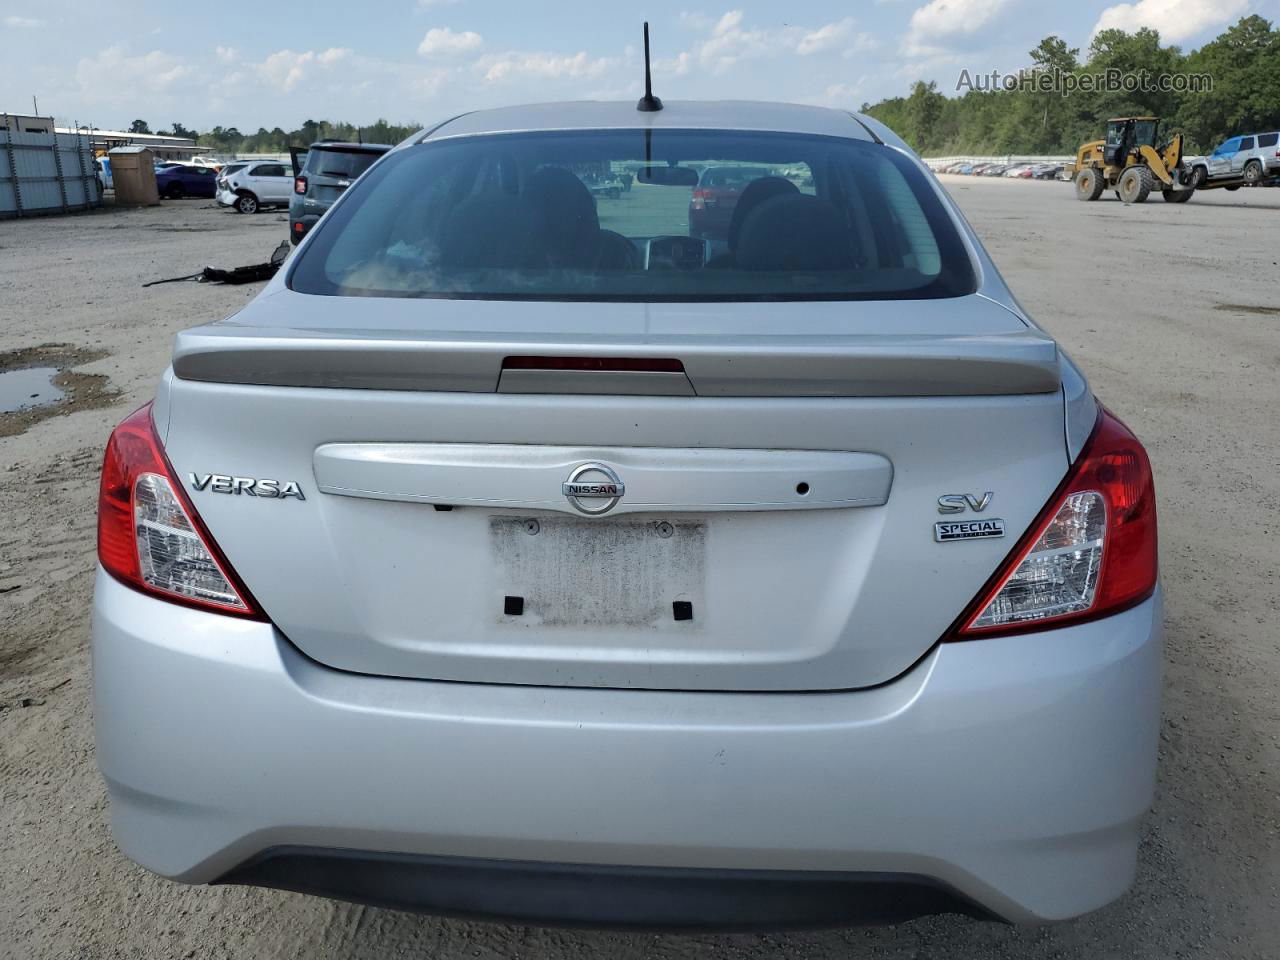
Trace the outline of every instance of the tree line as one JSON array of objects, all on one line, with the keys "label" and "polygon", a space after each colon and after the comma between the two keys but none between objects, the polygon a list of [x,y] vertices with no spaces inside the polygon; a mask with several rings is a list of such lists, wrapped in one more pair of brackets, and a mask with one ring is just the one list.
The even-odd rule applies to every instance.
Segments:
[{"label": "tree line", "polygon": [[[1183,132],[1188,153],[1206,153],[1231,135],[1280,130],[1280,31],[1260,15],[1245,17],[1200,49],[1184,54],[1178,46],[1161,44],[1158,32],[1145,27],[1132,34],[1116,29],[1101,30],[1091,42],[1084,60],[1058,36],[1047,37],[1030,53],[1024,81],[1011,88],[981,89],[978,78],[959,75],[968,89],[954,96],[946,96],[935,83],[915,82],[909,95],[862,105],[862,111],[887,124],[922,155],[1074,154],[1079,144],[1102,137],[1107,118],[1152,115],[1163,118],[1162,130]],[[1083,77],[1104,75],[1113,70],[1117,76],[1209,76],[1211,89],[1194,89],[1198,84],[1184,82],[1162,91],[1156,82],[1134,90],[1090,89]],[[1033,83],[1036,73],[1068,78],[1059,88],[1075,88],[1068,96]]]},{"label": "tree line", "polygon": [[197,132],[176,121],[168,127],[153,130],[145,120],[132,121],[128,132],[194,138],[199,147],[209,153],[232,154],[287,153],[291,146],[307,146],[319,140],[332,140],[373,143],[396,144],[421,128],[421,124],[393,124],[381,118],[371,125],[359,126],[350,123],[308,119],[298,128],[288,131],[278,126],[270,130],[260,127],[256,133],[245,133],[234,127],[216,126],[205,132]]}]

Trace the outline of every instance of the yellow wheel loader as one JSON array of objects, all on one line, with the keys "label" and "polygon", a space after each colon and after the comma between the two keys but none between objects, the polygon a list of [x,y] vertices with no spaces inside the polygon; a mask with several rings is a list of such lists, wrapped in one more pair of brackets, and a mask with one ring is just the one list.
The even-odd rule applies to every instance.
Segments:
[{"label": "yellow wheel loader", "polygon": [[1106,139],[1085,143],[1079,148],[1074,166],[1074,180],[1077,198],[1086,201],[1097,200],[1105,189],[1113,189],[1124,203],[1143,203],[1153,189],[1160,189],[1165,200],[1174,203],[1186,202],[1195,191],[1197,184],[1182,163],[1183,136],[1177,133],[1164,145],[1157,147],[1160,119],[1153,117],[1131,117],[1108,120]]}]

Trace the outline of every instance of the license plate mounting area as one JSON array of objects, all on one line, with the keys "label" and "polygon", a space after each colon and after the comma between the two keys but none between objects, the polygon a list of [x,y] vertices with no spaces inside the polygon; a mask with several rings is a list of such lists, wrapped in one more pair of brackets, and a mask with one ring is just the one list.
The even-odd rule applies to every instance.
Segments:
[{"label": "license plate mounting area", "polygon": [[705,571],[707,525],[704,520],[633,519],[585,520],[539,517],[497,516],[490,518],[489,532],[497,598],[494,606],[499,623],[523,626],[696,631],[706,622]]}]

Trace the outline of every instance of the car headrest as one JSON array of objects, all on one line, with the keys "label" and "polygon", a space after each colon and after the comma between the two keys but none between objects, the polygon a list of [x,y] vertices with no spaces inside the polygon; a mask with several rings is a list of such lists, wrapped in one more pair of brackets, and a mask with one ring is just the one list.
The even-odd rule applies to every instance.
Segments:
[{"label": "car headrest", "polygon": [[515,268],[531,266],[537,249],[537,225],[531,212],[520,198],[501,193],[486,193],[472,196],[462,201],[447,214],[442,228],[437,235],[441,262],[447,266],[470,268]]},{"label": "car headrest", "polygon": [[531,174],[525,184],[523,195],[537,221],[543,251],[551,262],[562,264],[576,262],[596,243],[599,231],[599,223],[594,200],[585,184],[569,170],[557,167],[544,167]]},{"label": "car headrest", "polygon": [[838,210],[823,199],[798,193],[776,196],[762,203],[744,219],[736,254],[736,264],[741,270],[792,270],[803,271],[849,269],[854,266],[850,232]]},{"label": "car headrest", "polygon": [[743,223],[748,215],[764,202],[777,196],[795,194],[799,193],[798,188],[790,181],[780,177],[768,176],[753,180],[745,187],[739,196],[732,215],[727,233],[727,240],[730,251],[736,250]]}]

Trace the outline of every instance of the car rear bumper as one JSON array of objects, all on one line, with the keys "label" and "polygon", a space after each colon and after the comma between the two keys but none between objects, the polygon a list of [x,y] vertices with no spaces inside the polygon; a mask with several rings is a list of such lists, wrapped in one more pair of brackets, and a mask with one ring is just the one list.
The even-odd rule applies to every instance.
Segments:
[{"label": "car rear bumper", "polygon": [[[405,680],[340,673],[306,659],[271,627],[176,606],[138,594],[99,571],[93,641],[98,757],[111,795],[114,833],[125,854],[159,874],[187,882],[252,882],[445,913],[615,925],[683,926],[673,904],[650,894],[642,917],[607,897],[651,875],[706,888],[758,880],[799,890],[815,882],[848,887],[849,919],[874,919],[886,888],[913,904],[922,886],[941,893],[932,909],[967,909],[1021,923],[1061,919],[1099,907],[1124,892],[1133,878],[1140,820],[1152,798],[1158,730],[1161,628],[1159,596],[1117,616],[1065,629],[939,646],[904,676],[878,688],[844,693],[742,694],[525,687]],[[794,916],[765,896],[747,924],[723,917],[729,927],[823,922],[822,917]],[[455,871],[478,864],[543,881],[463,883]],[[599,887],[598,906],[549,893],[584,888]],[[461,904],[447,891],[472,890]]]},{"label": "car rear bumper", "polygon": [[222,206],[233,206],[239,197],[233,190],[227,189],[223,189],[216,193],[215,198],[218,204]]},{"label": "car rear bumper", "polygon": [[329,896],[393,908],[479,919],[496,919],[527,925],[577,926],[678,931],[743,931],[903,922],[933,913],[959,913],[982,919],[1000,919],[944,884],[924,876],[862,872],[627,867],[480,859],[298,847],[279,847],[268,850],[220,878],[217,883],[248,884]]}]

